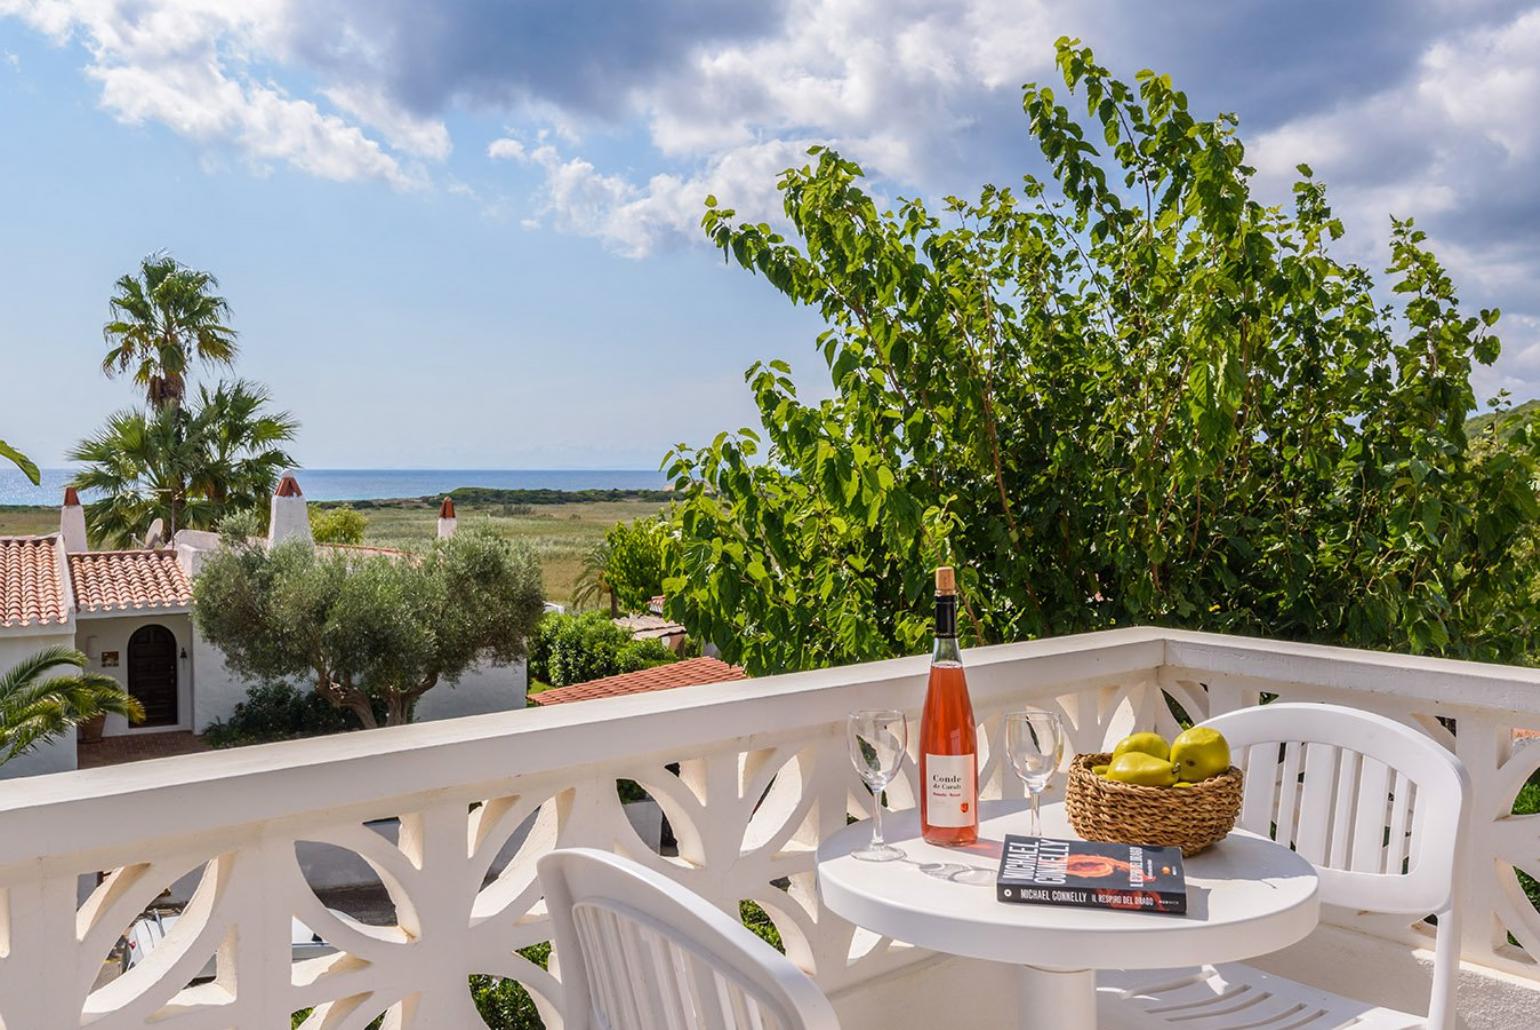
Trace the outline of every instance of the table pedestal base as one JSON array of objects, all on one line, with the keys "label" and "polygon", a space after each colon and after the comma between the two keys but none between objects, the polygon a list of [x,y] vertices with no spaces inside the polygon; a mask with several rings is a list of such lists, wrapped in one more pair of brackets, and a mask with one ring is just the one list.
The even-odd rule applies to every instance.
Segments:
[{"label": "table pedestal base", "polygon": [[1028,965],[1019,967],[1018,982],[1018,1024],[1025,1030],[1096,1030],[1096,988],[1095,972],[1090,970],[1065,971],[1045,969]]}]

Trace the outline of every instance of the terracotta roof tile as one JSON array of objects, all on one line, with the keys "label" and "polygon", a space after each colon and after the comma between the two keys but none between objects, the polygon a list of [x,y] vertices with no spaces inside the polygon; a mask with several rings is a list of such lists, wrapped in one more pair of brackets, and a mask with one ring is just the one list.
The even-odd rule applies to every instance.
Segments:
[{"label": "terracotta roof tile", "polygon": [[749,678],[743,669],[710,657],[701,657],[548,690],[530,696],[532,703],[543,706],[585,700],[660,691],[688,686],[729,682]]},{"label": "terracotta roof tile", "polygon": [[35,537],[0,537],[0,627],[64,624],[68,619],[58,559],[59,548],[57,535]]},{"label": "terracotta roof tile", "polygon": [[63,505],[66,507],[79,506],[80,502],[77,489],[73,486],[67,486],[64,495]]},{"label": "terracotta roof tile", "polygon": [[81,612],[104,612],[187,607],[192,599],[191,585],[173,550],[143,550],[70,553],[68,557],[77,607]]},{"label": "terracotta roof tile", "polygon": [[277,497],[292,497],[303,496],[298,483],[293,475],[285,474],[278,483],[275,492]]},{"label": "terracotta roof tile", "polygon": [[456,519],[454,502],[451,497],[445,496],[442,501],[439,513],[439,518],[448,519]]}]

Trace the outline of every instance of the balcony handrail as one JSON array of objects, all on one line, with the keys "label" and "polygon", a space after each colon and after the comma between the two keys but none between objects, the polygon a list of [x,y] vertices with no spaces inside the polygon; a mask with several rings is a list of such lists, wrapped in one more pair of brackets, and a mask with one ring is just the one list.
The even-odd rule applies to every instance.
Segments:
[{"label": "balcony handrail", "polygon": [[1394,696],[1400,699],[1498,712],[1540,715],[1540,669],[1489,663],[1221,634],[1169,629],[1160,631],[1166,647],[1162,662],[1169,676],[1200,677],[1216,674],[1253,680]]},{"label": "balcony handrail", "polygon": [[[631,757],[685,753],[723,739],[723,727],[750,726],[757,735],[837,723],[854,708],[883,705],[918,709],[926,666],[923,655],[568,705],[507,712],[247,747],[0,782],[0,868],[103,846],[296,815],[308,797],[328,811],[464,789],[517,777]],[[1158,673],[1162,682],[1222,675],[1235,684],[1289,684],[1425,702],[1432,707],[1471,709],[1540,717],[1540,669],[1152,627],[1135,627],[967,650],[971,690],[980,701],[1039,682],[1061,691],[1066,684]],[[215,810],[197,802],[217,783],[225,802]]]}]

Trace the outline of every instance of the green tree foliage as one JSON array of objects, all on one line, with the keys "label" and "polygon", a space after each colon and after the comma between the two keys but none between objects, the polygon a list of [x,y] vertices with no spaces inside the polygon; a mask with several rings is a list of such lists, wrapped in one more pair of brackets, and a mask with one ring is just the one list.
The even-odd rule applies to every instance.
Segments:
[{"label": "green tree foliage", "polygon": [[1234,117],[1197,120],[1167,76],[1142,71],[1133,87],[1115,79],[1076,41],[1060,40],[1057,59],[1073,101],[1042,85],[1025,88],[1023,109],[1053,176],[1013,191],[986,186],[975,202],[950,197],[939,215],[913,200],[883,212],[863,188],[860,168],[827,149],[780,181],[796,243],[708,203],[703,227],[727,256],[826,319],[817,343],[833,377],[832,399],[803,403],[784,362],[755,365],[747,374],[763,424],[670,455],[676,495],[665,585],[670,614],[757,674],[917,651],[926,633],[930,568],[942,560],[959,565],[964,596],[962,631],[974,642],[1003,641],[1144,622],[1498,660],[1522,660],[1535,646],[1535,609],[1517,553],[1535,513],[1536,430],[1527,422],[1473,441],[1466,433],[1472,364],[1496,359],[1495,311],[1462,314],[1450,279],[1410,220],[1393,220],[1385,305],[1369,272],[1332,255],[1343,228],[1304,165],[1290,211],[1255,202]]},{"label": "green tree foliage", "polygon": [[114,678],[85,672],[87,657],[79,651],[53,645],[27,657],[0,676],[0,765],[68,732],[70,728],[105,714],[120,714],[134,722],[144,717],[139,702],[124,691]]},{"label": "green tree foliage", "polygon": [[554,686],[563,686],[667,663],[676,658],[659,640],[632,640],[628,631],[616,625],[602,611],[589,611],[576,614],[546,613],[540,620],[530,645],[529,674],[532,679]]},{"label": "green tree foliage", "polygon": [[605,533],[608,550],[606,567],[608,584],[620,608],[629,612],[644,611],[651,599],[662,592],[663,570],[663,536],[667,526],[660,518],[653,517],[618,523]]},{"label": "green tree foliage", "polygon": [[248,382],[239,380],[199,389],[196,403],[146,410],[129,409],[113,414],[99,433],[77,444],[68,457],[83,466],[72,481],[76,487],[96,492],[101,498],[86,505],[87,526],[92,537],[112,547],[136,544],[154,519],[161,518],[168,536],[182,528],[211,529],[231,513],[264,505],[280,472],[294,462],[282,446],[293,437],[299,424],[285,412],[271,412],[268,391]]},{"label": "green tree foliage", "polygon": [[611,617],[617,617],[623,612],[637,612],[645,610],[651,598],[661,593],[663,576],[663,537],[667,525],[660,517],[648,517],[626,522],[617,522],[583,557],[573,596],[575,607],[582,608],[593,606],[607,596]]},{"label": "green tree foliage", "polygon": [[363,542],[368,523],[365,515],[348,505],[343,505],[333,508],[309,508],[309,519],[313,538],[317,543],[358,544]]},{"label": "green tree foliage", "polygon": [[223,651],[232,670],[255,680],[308,679],[322,698],[354,715],[365,728],[377,726],[376,707],[383,707],[388,726],[409,722],[417,699],[441,682],[452,683],[477,662],[511,663],[525,657],[527,640],[542,610],[539,569],[531,551],[484,532],[468,531],[438,542],[421,554],[397,558],[322,551],[293,540],[270,550],[233,532],[206,564],[194,583],[195,615],[200,632]]},{"label": "green tree foliage", "polygon": [[138,273],[121,276],[109,303],[112,316],[102,329],[109,348],[101,367],[110,376],[131,372],[134,383],[145,390],[150,407],[160,409],[178,406],[186,395],[188,370],[195,360],[210,365],[230,365],[237,351],[236,332],[226,324],[231,310],[226,300],[214,292],[219,284],[211,274],[188,268],[162,252],[143,258]]}]

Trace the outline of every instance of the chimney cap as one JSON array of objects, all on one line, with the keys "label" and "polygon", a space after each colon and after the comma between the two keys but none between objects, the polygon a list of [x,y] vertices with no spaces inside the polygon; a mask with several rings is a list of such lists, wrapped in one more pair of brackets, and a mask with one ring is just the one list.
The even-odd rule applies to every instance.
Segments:
[{"label": "chimney cap", "polygon": [[452,519],[456,518],[455,508],[454,503],[451,497],[445,496],[442,501],[439,512],[439,518],[446,519]]},{"label": "chimney cap", "polygon": [[81,505],[76,487],[72,486],[68,486],[65,488],[63,504],[66,507],[73,507]]},{"label": "chimney cap", "polygon": [[294,476],[286,473],[281,478],[275,491],[275,496],[282,497],[297,497],[304,496]]}]

